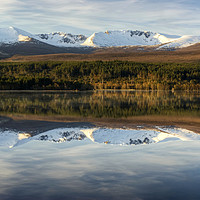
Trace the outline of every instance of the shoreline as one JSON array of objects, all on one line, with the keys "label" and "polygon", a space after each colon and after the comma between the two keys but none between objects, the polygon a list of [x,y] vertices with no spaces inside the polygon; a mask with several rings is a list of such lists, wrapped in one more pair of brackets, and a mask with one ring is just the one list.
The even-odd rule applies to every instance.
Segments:
[{"label": "shoreline", "polygon": [[7,130],[15,130],[24,132],[28,132],[34,135],[46,131],[57,128],[78,127],[87,127],[92,128],[96,127],[119,128],[136,129],[140,126],[148,129],[153,128],[156,126],[174,126],[180,128],[186,129],[194,132],[200,135],[200,118],[196,117],[188,117],[166,116],[141,116],[125,118],[91,118],[87,117],[87,118],[67,116],[46,116],[24,115],[5,115],[0,117],[0,129]]}]

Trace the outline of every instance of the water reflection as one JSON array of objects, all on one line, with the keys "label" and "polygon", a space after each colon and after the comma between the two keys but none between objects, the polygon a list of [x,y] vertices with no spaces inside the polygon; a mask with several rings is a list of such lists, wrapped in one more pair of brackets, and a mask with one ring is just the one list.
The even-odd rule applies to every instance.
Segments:
[{"label": "water reflection", "polygon": [[[76,123],[70,127],[62,124],[56,125],[45,122],[44,126],[39,122],[33,125],[31,120],[26,128],[25,123],[16,122],[11,126],[12,120],[7,122],[0,121],[1,128],[6,124],[1,132],[0,144],[5,144],[0,147],[0,200],[29,200],[42,199],[46,200],[69,199],[110,199],[140,200],[173,199],[200,199],[199,187],[200,181],[200,161],[199,156],[200,148],[199,135],[186,130],[170,127],[158,127],[154,130],[134,130],[121,133],[122,129],[118,130],[89,126],[85,129],[85,124],[78,128]],[[19,114],[77,116],[108,117],[122,117],[146,115],[164,115],[200,116],[200,93],[175,93],[163,91],[152,92],[138,91],[96,91],[92,92],[0,92],[0,114]],[[147,143],[146,136],[155,145],[132,145],[138,142]],[[31,135],[28,130],[32,131],[37,126],[44,131]],[[7,147],[16,145],[16,148],[8,149]],[[27,132],[22,132],[25,126]],[[15,130],[16,126],[23,126]],[[62,127],[63,131],[57,130]],[[121,146],[115,144],[126,144]]]},{"label": "water reflection", "polygon": [[13,200],[22,199],[46,199],[50,200],[61,199],[143,199],[147,200],[164,199],[200,199],[199,189],[200,177],[199,171],[200,169],[200,162],[199,155],[200,145],[199,141],[194,142],[167,142],[162,144],[139,146],[132,148],[132,146],[113,146],[101,144],[95,144],[88,140],[84,142],[75,141],[66,146],[66,144],[46,143],[35,141],[12,150],[7,150],[0,148],[1,155],[0,162],[0,199],[5,200],[11,199]]},{"label": "water reflection", "polygon": [[200,135],[194,132],[185,129],[173,127],[156,127],[147,129],[148,128],[128,129],[122,129],[100,128],[82,128],[78,127],[74,128],[61,128],[49,130],[32,136],[31,134],[19,132],[11,130],[0,130],[0,146],[5,146],[11,148],[20,146],[32,141],[36,140],[37,141],[61,143],[65,142],[68,143],[75,141],[82,141],[89,138],[92,142],[116,145],[137,145],[152,144],[169,141],[179,141],[177,140],[186,141],[193,141],[200,140]]},{"label": "water reflection", "polygon": [[17,92],[0,92],[0,113],[3,114],[7,113],[12,114],[23,114],[46,115],[80,116],[88,117],[86,116],[97,117],[110,117],[114,118],[134,116],[151,115],[197,116],[200,116],[200,94],[193,92],[194,93],[183,92],[157,91],[93,91],[89,92],[38,92],[23,92],[25,93]]}]

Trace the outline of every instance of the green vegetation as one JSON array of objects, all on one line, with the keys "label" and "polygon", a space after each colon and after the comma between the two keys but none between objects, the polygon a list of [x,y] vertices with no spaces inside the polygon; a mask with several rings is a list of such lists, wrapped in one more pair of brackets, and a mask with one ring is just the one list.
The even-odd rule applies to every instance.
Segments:
[{"label": "green vegetation", "polygon": [[0,63],[0,90],[8,90],[12,89],[17,90],[72,90],[108,89],[132,89],[155,90],[200,90],[200,64],[171,64],[173,63],[163,64],[137,63],[126,61],[110,61],[70,62],[58,62],[51,61],[47,62],[16,63]]}]

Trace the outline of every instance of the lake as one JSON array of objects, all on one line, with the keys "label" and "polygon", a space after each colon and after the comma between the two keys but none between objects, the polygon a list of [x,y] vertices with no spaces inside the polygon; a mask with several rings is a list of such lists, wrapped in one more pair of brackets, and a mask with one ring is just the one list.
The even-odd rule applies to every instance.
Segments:
[{"label": "lake", "polygon": [[199,187],[200,181],[200,130],[200,93],[196,92],[146,91],[98,91],[76,92],[35,91],[31,92],[0,92],[0,194],[0,200],[42,199],[46,200],[63,199],[133,199],[137,200],[178,199],[200,199]]},{"label": "lake", "polygon": [[104,91],[99,91],[77,92],[58,92],[54,91],[50,92],[37,92],[39,91],[31,92],[0,92],[0,113],[21,114],[48,115],[77,116],[86,117],[90,116],[94,118],[110,117],[117,118],[136,116],[152,115],[189,116],[196,116],[200,117],[200,92],[187,92],[179,91],[175,92],[167,91],[116,91],[112,90]]}]

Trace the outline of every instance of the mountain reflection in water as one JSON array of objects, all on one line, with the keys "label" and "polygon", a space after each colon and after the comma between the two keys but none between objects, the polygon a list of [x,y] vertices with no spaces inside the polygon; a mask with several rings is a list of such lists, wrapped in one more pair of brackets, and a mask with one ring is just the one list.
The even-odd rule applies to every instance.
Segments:
[{"label": "mountain reflection in water", "polygon": [[[199,157],[200,147],[200,135],[186,129],[173,126],[167,126],[155,124],[147,127],[134,125],[135,128],[126,128],[122,118],[134,116],[156,115],[160,116],[176,117],[181,116],[191,118],[190,124],[197,118],[195,125],[198,126],[200,114],[200,94],[193,92],[145,91],[100,91],[78,92],[56,92],[50,91],[12,92],[0,92],[0,114],[8,117],[0,117],[0,200],[59,200],[63,199],[84,200],[167,200],[171,199],[182,200],[193,200],[200,199],[199,187],[200,183],[200,161]],[[36,120],[41,116],[52,116],[53,120],[57,116],[71,116],[80,117],[81,120],[71,123],[46,122],[29,120],[33,114]],[[112,120],[112,128],[81,122],[82,117],[98,118],[95,120],[100,122],[100,118],[120,118]],[[12,116],[21,116],[25,116],[25,121],[11,120]],[[121,128],[113,128],[116,121],[122,121]],[[129,122],[134,123],[136,117]],[[182,124],[186,122],[180,120]]]},{"label": "mountain reflection in water", "polygon": [[200,135],[188,130],[180,128],[172,127],[156,127],[153,129],[144,129],[140,128],[136,129],[122,129],[100,128],[80,128],[60,128],[47,131],[33,136],[27,133],[22,133],[11,130],[0,130],[0,146],[4,146],[12,148],[13,147],[17,147],[25,144],[32,141],[47,141],[51,142],[60,143],[66,142],[68,146],[69,142],[78,140],[81,141],[86,139],[86,138],[96,143],[112,144],[117,145],[133,145],[150,144],[163,142],[168,141],[180,140],[181,141],[196,141],[200,140]]}]

